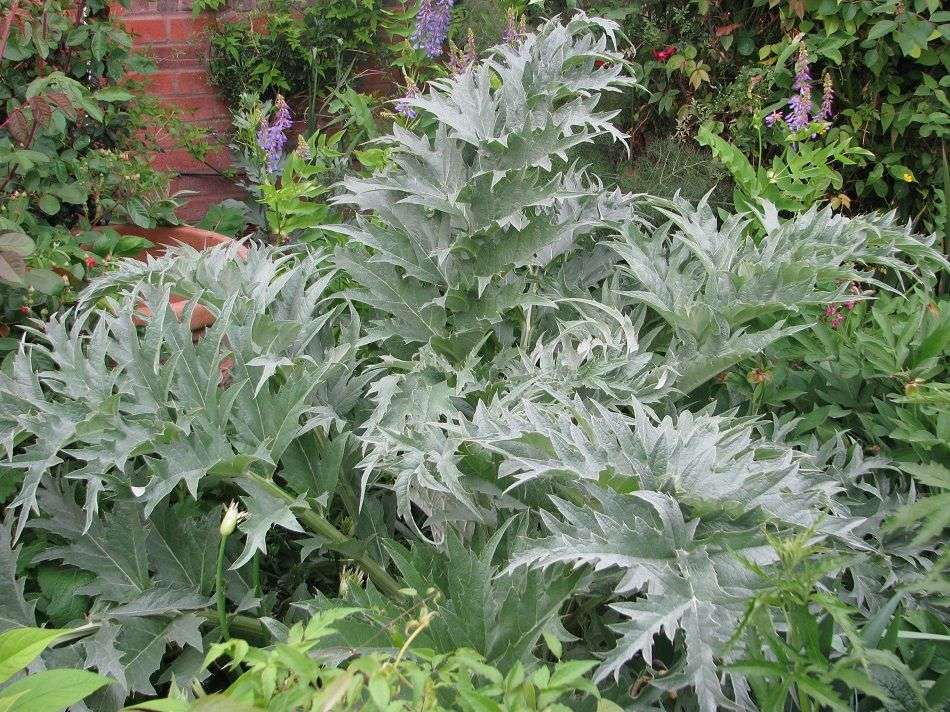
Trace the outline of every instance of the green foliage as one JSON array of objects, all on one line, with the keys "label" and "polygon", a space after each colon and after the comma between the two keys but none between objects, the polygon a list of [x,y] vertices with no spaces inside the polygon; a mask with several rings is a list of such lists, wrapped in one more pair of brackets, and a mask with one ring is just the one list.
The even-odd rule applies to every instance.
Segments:
[{"label": "green foliage", "polygon": [[[61,712],[73,704],[79,703],[97,690],[111,683],[109,678],[82,670],[54,669],[29,674],[13,681],[0,689],[0,708],[7,712]],[[13,628],[0,633],[0,684],[8,681],[12,676],[26,668],[48,647],[66,638],[84,635],[85,631],[30,628]]]},{"label": "green foliage", "polygon": [[[0,428],[8,521],[0,548],[0,617],[14,626],[66,617],[61,596],[88,597],[84,617],[96,632],[43,658],[58,667],[93,668],[117,680],[95,709],[111,710],[173,684],[170,699],[140,703],[139,709],[198,710],[216,705],[299,708],[570,709],[816,709],[844,704],[927,710],[946,688],[946,558],[939,505],[945,493],[941,450],[925,444],[911,416],[945,434],[945,324],[925,306],[945,258],[892,214],[846,217],[825,206],[787,217],[766,200],[751,215],[610,189],[571,156],[596,140],[623,139],[601,97],[631,86],[613,22],[581,15],[554,21],[412,99],[419,123],[397,125],[376,143],[390,161],[371,176],[348,176],[333,203],[354,211],[334,251],[251,246],[243,261],[236,246],[199,253],[184,247],[148,263],[125,261],[90,285],[76,309],[37,324],[0,375]],[[856,368],[875,390],[850,408],[818,399],[837,396],[834,369]],[[189,325],[198,304],[217,319],[196,343]],[[875,417],[890,459],[863,455]],[[772,392],[780,366],[814,388]],[[51,561],[76,577],[39,584]],[[180,322],[167,304],[170,293],[190,300]],[[874,313],[875,328],[856,336],[857,317]],[[330,228],[297,225],[300,242]],[[241,128],[253,152],[254,117]]]},{"label": "green foliage", "polygon": [[315,87],[334,84],[350,64],[378,48],[377,32],[381,16],[378,0],[324,0],[306,5],[303,9],[286,0],[273,0],[257,7],[255,11],[239,19],[231,18],[214,26],[210,31],[211,49],[209,68],[211,80],[231,103],[236,105],[241,95],[247,93],[273,98],[279,92],[295,98]]},{"label": "green foliage", "polygon": [[233,238],[241,236],[248,223],[248,210],[246,204],[233,199],[227,199],[219,203],[211,206],[201,220],[197,223],[197,227],[215,232]]},{"label": "green foliage", "polygon": [[[695,205],[709,193],[712,186],[713,193],[707,198],[712,207],[727,207],[729,200],[729,174],[717,161],[711,160],[711,154],[691,140],[687,141],[668,138],[657,138],[635,152],[629,162],[619,167],[618,184],[626,191],[637,194],[648,194],[663,198],[671,199],[677,194]],[[601,175],[613,168],[609,165],[603,167],[596,165],[591,169]]]},{"label": "green foliage", "polygon": [[770,201],[783,211],[798,212],[822,203],[832,190],[839,192],[832,202],[837,208],[845,201],[850,206],[850,199],[840,197],[844,179],[835,166],[858,165],[873,157],[871,153],[851,144],[850,137],[840,138],[820,145],[809,141],[790,141],[782,154],[773,157],[770,164],[753,165],[740,150],[704,126],[698,131],[697,140],[712,150],[713,154],[729,170],[734,182],[733,204],[739,209],[752,209],[763,199]]},{"label": "green foliage", "polygon": [[93,264],[109,256],[133,254],[141,248],[140,243],[127,249],[99,242],[90,227],[112,223],[131,223],[148,228],[159,221],[175,222],[175,203],[167,197],[167,177],[151,169],[138,136],[145,109],[140,88],[126,79],[128,72],[150,72],[150,63],[131,52],[132,38],[110,18],[107,3],[94,2],[82,5],[87,14],[81,23],[74,21],[74,3],[58,0],[51,2],[4,3],[9,16],[0,65],[0,227],[3,237],[0,260],[0,280],[3,284],[0,317],[5,322],[14,321],[17,310],[27,313],[69,301],[72,284],[89,276]]},{"label": "green foliage", "polygon": [[[329,167],[323,160],[332,160],[340,155],[335,148],[341,136],[337,133],[326,140],[327,136],[315,134],[311,139],[307,150],[311,157],[305,159],[298,150],[290,153],[281,171],[279,187],[267,181],[262,183],[260,201],[265,209],[269,231],[278,241],[283,242],[302,232],[307,235],[307,239],[316,239],[315,233],[320,226],[336,222],[332,209],[325,202],[317,200],[326,193],[327,189],[317,178],[326,173]],[[320,156],[315,161],[313,156]]]},{"label": "green foliage", "polygon": [[272,166],[258,139],[261,126],[272,119],[273,109],[271,102],[261,102],[255,95],[242,95],[240,110],[235,113],[234,120],[236,131],[232,150],[247,181],[244,186],[259,205],[259,215],[251,214],[251,220],[259,225],[264,236],[282,243],[298,238],[307,242],[326,241],[329,237],[319,228],[339,221],[339,216],[327,202],[330,186],[342,171],[346,153],[340,146],[344,136],[343,130],[328,134],[317,130],[306,140],[302,134],[297,136],[297,144],[282,156],[277,166]]},{"label": "green foliage", "polygon": [[461,648],[444,656],[416,646],[409,648],[415,634],[425,631],[433,615],[424,609],[408,626],[414,634],[397,653],[359,656],[343,666],[324,663],[309,656],[349,618],[363,611],[353,608],[337,608],[292,626],[282,643],[268,649],[253,648],[243,641],[235,640],[213,646],[205,659],[205,666],[227,656],[229,670],[245,669],[234,683],[222,693],[200,697],[192,705],[182,696],[133,706],[128,710],[160,710],[164,712],[187,712],[210,708],[216,703],[232,711],[253,710],[330,709],[341,710],[456,710],[460,712],[479,712],[483,710],[561,712],[572,708],[566,703],[598,695],[596,688],[584,676],[595,663],[591,661],[573,661],[542,667],[529,674],[519,664],[505,675],[472,650]]},{"label": "green foliage", "polygon": [[[861,0],[849,3],[826,0],[747,0],[725,3],[698,1],[675,3],[651,1],[632,4],[605,0],[581,4],[586,10],[619,20],[631,42],[634,66],[650,94],[648,100],[627,99],[621,121],[632,130],[634,143],[672,135],[682,140],[697,136],[701,126],[712,123],[719,134],[755,165],[773,169],[780,178],[788,167],[802,169],[806,175],[790,177],[789,186],[798,193],[805,182],[828,198],[843,191],[851,204],[863,211],[898,206],[903,218],[920,219],[929,231],[939,226],[942,183],[941,147],[948,131],[948,16],[937,0]],[[787,147],[780,131],[763,131],[763,118],[775,110],[785,111],[792,91],[794,52],[804,43],[812,60],[816,105],[823,75],[828,74],[835,90],[833,126],[815,151],[868,150],[874,160],[844,162],[831,171],[820,170],[821,160],[798,159]],[[554,9],[572,10],[574,3],[554,3]],[[811,205],[802,195],[795,195],[795,203]],[[755,181],[764,193],[767,182]]]}]

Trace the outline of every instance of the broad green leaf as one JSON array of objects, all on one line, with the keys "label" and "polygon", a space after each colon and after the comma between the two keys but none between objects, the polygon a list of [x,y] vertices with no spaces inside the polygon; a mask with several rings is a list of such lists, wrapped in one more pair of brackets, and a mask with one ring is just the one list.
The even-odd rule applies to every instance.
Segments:
[{"label": "broad green leaf", "polygon": [[59,639],[71,633],[69,629],[12,628],[0,634],[0,683],[8,680],[11,676],[27,667],[40,653]]},{"label": "broad green leaf", "polygon": [[2,691],[3,697],[16,697],[8,712],[61,712],[71,705],[79,702],[97,690],[112,683],[109,678],[84,670],[54,669],[30,675],[11,684]]}]

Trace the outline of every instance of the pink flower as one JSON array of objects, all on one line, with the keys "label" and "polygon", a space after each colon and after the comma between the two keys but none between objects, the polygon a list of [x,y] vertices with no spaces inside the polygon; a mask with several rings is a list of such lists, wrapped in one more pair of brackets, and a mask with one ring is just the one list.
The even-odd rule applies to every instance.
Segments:
[{"label": "pink flower", "polygon": [[677,51],[677,46],[669,45],[661,50],[654,49],[652,52],[653,57],[658,61],[665,62],[669,60]]}]

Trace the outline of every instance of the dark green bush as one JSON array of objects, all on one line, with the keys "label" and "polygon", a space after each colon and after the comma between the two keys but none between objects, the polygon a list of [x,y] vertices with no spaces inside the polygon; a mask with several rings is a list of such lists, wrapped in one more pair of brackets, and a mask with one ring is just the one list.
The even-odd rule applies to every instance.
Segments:
[{"label": "dark green bush", "polygon": [[109,4],[101,0],[79,3],[68,0],[50,0],[46,3],[3,0],[2,7],[12,21],[0,52],[0,279],[0,322],[10,322],[19,313],[57,304],[68,294],[70,285],[113,254],[127,254],[140,250],[143,243],[141,239],[95,236],[88,231],[95,225],[130,222],[151,227],[158,221],[174,221],[174,203],[167,198],[167,177],[151,169],[141,137],[146,116],[156,113],[154,105],[145,101],[138,85],[125,79],[129,72],[148,73],[152,67],[148,61],[132,52],[132,40],[122,27],[110,19]]},{"label": "dark green bush", "polygon": [[236,105],[241,94],[249,93],[272,98],[279,92],[292,97],[305,96],[318,87],[333,86],[349,65],[361,56],[374,51],[378,44],[377,32],[381,18],[380,0],[345,0],[338,2],[321,1],[309,4],[286,0],[274,0],[258,7],[256,11],[238,19],[230,18],[225,22],[221,22],[210,31],[211,51],[209,63],[211,79],[232,105]]}]

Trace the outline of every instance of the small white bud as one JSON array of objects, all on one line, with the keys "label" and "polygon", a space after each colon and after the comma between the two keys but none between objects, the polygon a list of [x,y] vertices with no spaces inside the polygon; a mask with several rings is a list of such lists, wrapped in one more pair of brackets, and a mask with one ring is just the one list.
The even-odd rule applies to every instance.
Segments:
[{"label": "small white bud", "polygon": [[232,501],[227,507],[221,521],[219,530],[222,537],[228,536],[233,533],[238,523],[247,518],[248,513],[240,511],[236,502]]}]

